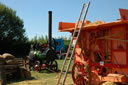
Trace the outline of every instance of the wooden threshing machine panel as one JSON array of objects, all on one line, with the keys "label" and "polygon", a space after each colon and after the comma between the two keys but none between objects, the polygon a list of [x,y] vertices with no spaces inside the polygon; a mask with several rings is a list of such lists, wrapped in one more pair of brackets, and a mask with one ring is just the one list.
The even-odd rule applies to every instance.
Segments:
[{"label": "wooden threshing machine panel", "polygon": [[[121,20],[113,22],[107,23],[102,22],[104,21],[100,21],[93,23],[92,23],[89,21],[85,21],[84,24],[83,28],[82,28],[80,36],[75,50],[75,56],[74,65],[72,71],[73,80],[77,85],[77,80],[81,80],[85,82],[88,85],[91,80],[95,85],[103,81],[108,81],[119,82],[125,84],[128,82],[128,77],[127,79],[128,71],[128,21],[127,16],[128,10],[126,13],[126,10],[120,9],[121,19]],[[60,22],[59,25],[59,31],[73,33],[75,27],[75,23],[70,23]],[[86,71],[85,72],[84,64],[86,67],[87,65],[89,70]],[[78,29],[80,28],[78,25]],[[86,74],[87,72],[88,71],[88,74]],[[74,41],[75,43],[75,38]],[[76,70],[77,68],[77,72]]]},{"label": "wooden threshing machine panel", "polygon": [[[99,74],[106,73],[103,75],[106,75],[110,73],[126,74],[127,76],[128,72],[128,21],[115,21],[117,22],[106,23],[100,22],[100,24],[98,24],[90,25],[85,22],[85,25],[82,29],[80,37],[75,51],[75,58],[74,62],[80,62],[85,61],[89,66],[91,70],[94,70],[94,68],[97,72]],[[72,33],[74,28],[75,24],[71,23],[65,23],[61,22],[60,21],[59,26],[60,31],[68,31]],[[101,68],[102,66],[102,70]]]}]

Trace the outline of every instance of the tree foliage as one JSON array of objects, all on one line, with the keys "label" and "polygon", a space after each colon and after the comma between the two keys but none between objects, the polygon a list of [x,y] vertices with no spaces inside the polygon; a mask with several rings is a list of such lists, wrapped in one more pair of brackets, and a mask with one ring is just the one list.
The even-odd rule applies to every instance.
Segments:
[{"label": "tree foliage", "polygon": [[26,39],[25,34],[25,29],[23,29],[24,25],[23,20],[20,19],[19,16],[16,16],[16,11],[15,11],[10,8],[9,8],[2,4],[0,4],[0,40],[2,41],[11,42],[9,43],[14,42],[21,42],[25,40]]},{"label": "tree foliage", "polygon": [[15,49],[16,50],[19,48],[15,46],[17,46],[21,47],[22,46],[18,46],[22,44],[22,45],[26,42],[27,38],[25,34],[25,32],[23,20],[21,20],[19,16],[16,15],[16,11],[15,11],[12,9],[6,6],[1,3],[0,4],[0,47],[1,45],[0,51],[3,52],[7,52],[9,49],[10,51]]},{"label": "tree foliage", "polygon": [[43,36],[39,37],[35,36],[29,41],[32,43],[36,43],[37,42],[42,44],[43,43],[47,43],[48,41],[48,36]]}]

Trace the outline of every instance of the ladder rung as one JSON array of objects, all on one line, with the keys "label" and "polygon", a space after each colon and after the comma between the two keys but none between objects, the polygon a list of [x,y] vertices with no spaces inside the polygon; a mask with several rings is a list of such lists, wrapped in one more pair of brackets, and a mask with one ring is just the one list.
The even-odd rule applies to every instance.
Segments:
[{"label": "ladder rung", "polygon": [[70,57],[68,57],[67,60],[70,60]]},{"label": "ladder rung", "polygon": [[67,66],[69,65],[65,65],[63,66]]},{"label": "ladder rung", "polygon": [[71,48],[68,52],[71,54],[72,52]]},{"label": "ladder rung", "polygon": [[74,35],[73,40],[76,40],[77,38],[77,36],[75,36]]},{"label": "ladder rung", "polygon": [[66,72],[61,72],[63,74]]},{"label": "ladder rung", "polygon": [[79,30],[75,30],[75,32],[79,32]]}]

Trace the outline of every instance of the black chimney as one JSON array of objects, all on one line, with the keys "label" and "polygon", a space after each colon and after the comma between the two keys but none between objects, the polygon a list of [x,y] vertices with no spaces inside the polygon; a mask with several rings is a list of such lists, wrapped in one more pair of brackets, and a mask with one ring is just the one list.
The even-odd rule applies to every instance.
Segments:
[{"label": "black chimney", "polygon": [[49,17],[48,26],[48,44],[50,50],[52,48],[51,44],[52,46],[51,40],[52,42],[52,11],[49,11],[49,15],[48,19]]}]

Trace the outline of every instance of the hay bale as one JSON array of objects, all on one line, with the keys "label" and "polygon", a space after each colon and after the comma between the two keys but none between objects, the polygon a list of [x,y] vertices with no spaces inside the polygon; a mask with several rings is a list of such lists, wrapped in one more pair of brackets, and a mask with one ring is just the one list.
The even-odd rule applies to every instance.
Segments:
[{"label": "hay bale", "polygon": [[6,62],[3,60],[2,62],[0,59],[0,65],[5,65]]},{"label": "hay bale", "polygon": [[8,53],[4,53],[2,56],[3,58],[8,60],[11,59],[15,59],[15,58],[12,54]]},{"label": "hay bale", "polygon": [[23,79],[25,78],[24,71],[25,69],[24,68],[20,68],[20,78]]},{"label": "hay bale", "polygon": [[0,85],[6,85],[6,82],[4,80],[0,80]]},{"label": "hay bale", "polygon": [[104,24],[104,21],[97,21],[87,24],[87,26],[93,26],[97,25]]},{"label": "hay bale", "polygon": [[5,64],[5,60],[2,56],[1,54],[0,57],[0,65],[4,65]]},{"label": "hay bale", "polygon": [[6,77],[4,65],[0,65],[0,85],[6,85]]},{"label": "hay bale", "polygon": [[2,80],[0,80],[0,85],[2,85]]},{"label": "hay bale", "polygon": [[0,56],[0,61],[5,60],[1,54]]},{"label": "hay bale", "polygon": [[18,63],[15,59],[13,60],[8,60],[4,61],[6,62],[6,65],[17,65]]},{"label": "hay bale", "polygon": [[1,56],[3,55],[0,55],[0,59],[5,59]]},{"label": "hay bale", "polygon": [[22,79],[25,78],[31,78],[31,72],[26,70],[25,68],[20,68],[20,76]]},{"label": "hay bale", "polygon": [[21,79],[26,78],[31,78],[31,72],[26,70],[25,68],[20,68],[20,77]]},{"label": "hay bale", "polygon": [[25,78],[31,78],[31,72],[30,71],[24,70],[24,74]]}]

